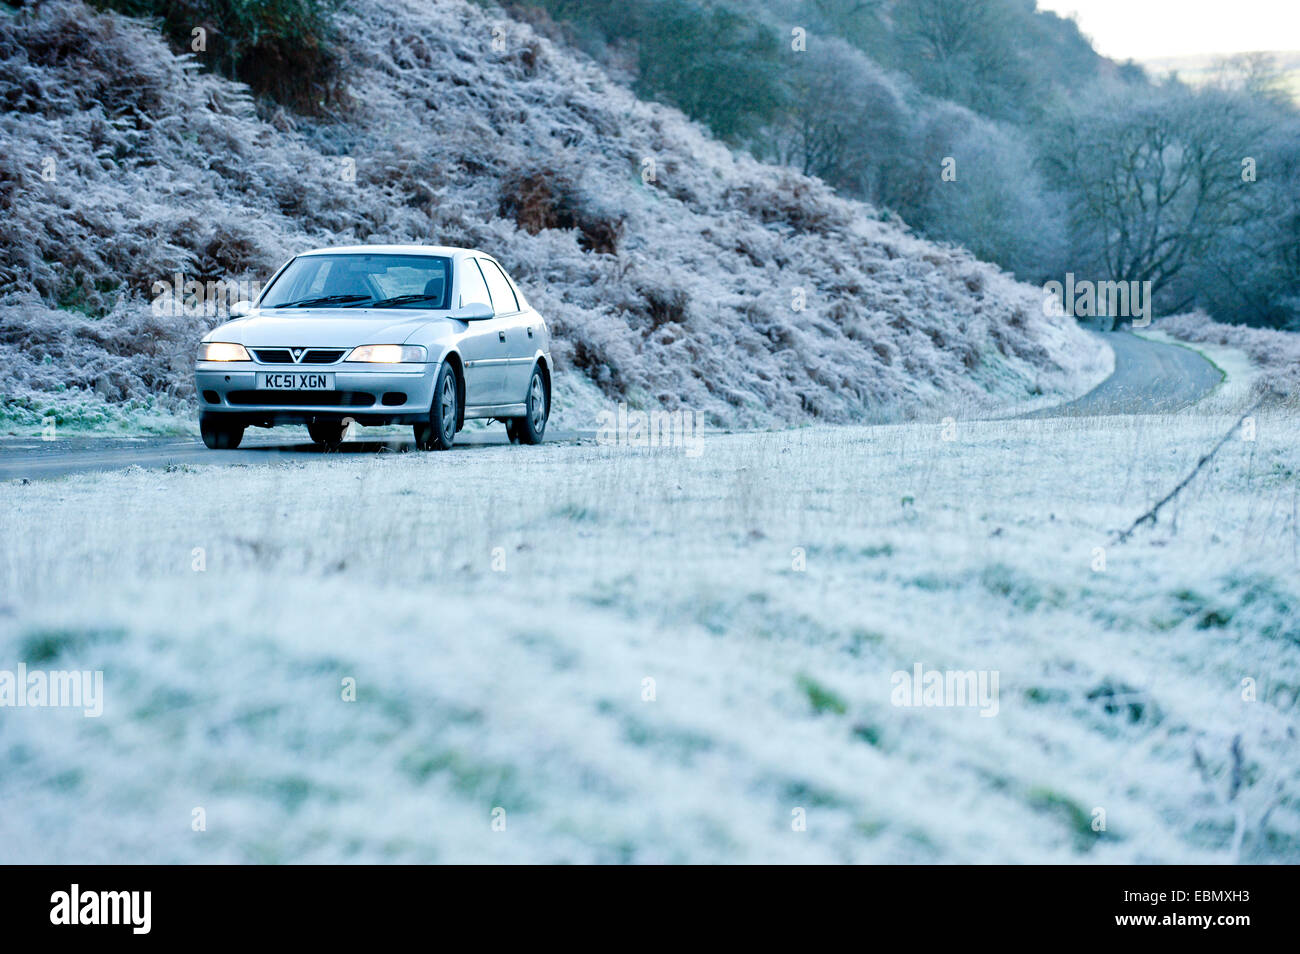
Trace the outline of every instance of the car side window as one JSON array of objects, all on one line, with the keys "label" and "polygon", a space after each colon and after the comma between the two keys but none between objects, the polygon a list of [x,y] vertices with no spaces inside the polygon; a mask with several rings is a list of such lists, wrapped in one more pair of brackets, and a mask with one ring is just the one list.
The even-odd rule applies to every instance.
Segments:
[{"label": "car side window", "polygon": [[501,269],[493,261],[486,259],[477,259],[483,270],[492,299],[497,314],[511,314],[520,311],[520,307],[511,285],[506,279]]},{"label": "car side window", "polygon": [[463,307],[473,304],[481,304],[493,307],[487,288],[479,268],[473,259],[468,258],[463,260],[460,270],[460,294],[459,307]]},{"label": "car side window", "polygon": [[516,282],[502,268],[502,272],[505,276],[513,291],[519,307],[522,312],[530,307],[523,293]]}]

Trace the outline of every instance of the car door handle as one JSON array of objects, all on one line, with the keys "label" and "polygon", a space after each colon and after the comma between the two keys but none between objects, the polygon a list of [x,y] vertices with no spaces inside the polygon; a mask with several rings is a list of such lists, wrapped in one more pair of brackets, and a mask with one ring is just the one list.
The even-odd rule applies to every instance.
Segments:
[{"label": "car door handle", "polygon": [[504,330],[499,330],[498,335],[499,333],[499,339],[502,343],[507,339]]},{"label": "car door handle", "polygon": [[530,326],[528,327],[527,328],[527,334],[529,338],[533,338],[533,330],[531,326]]}]

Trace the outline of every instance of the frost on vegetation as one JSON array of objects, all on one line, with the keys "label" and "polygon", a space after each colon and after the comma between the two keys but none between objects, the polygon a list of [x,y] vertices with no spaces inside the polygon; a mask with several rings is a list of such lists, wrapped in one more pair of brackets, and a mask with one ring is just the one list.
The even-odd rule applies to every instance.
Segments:
[{"label": "frost on vegetation", "polygon": [[1093,378],[1105,352],[1065,319],[1044,317],[1036,293],[964,251],[921,241],[865,204],[841,199],[818,181],[735,154],[671,108],[639,101],[595,65],[518,24],[458,0],[424,3],[365,0],[338,12],[351,110],[321,119],[256,108],[245,87],[201,70],[191,58],[174,56],[150,26],[63,0],[0,21],[0,406],[77,388],[112,402],[152,399],[181,412],[193,401],[188,368],[195,340],[215,318],[153,318],[154,284],[179,272],[196,281],[264,279],[291,254],[309,247],[347,242],[447,243],[483,247],[506,263],[556,330],[560,370],[584,375],[609,399],[692,409],[726,425],[900,418],[941,405],[978,408],[1017,401],[1037,392],[1072,394]]},{"label": "frost on vegetation", "polygon": [[1159,322],[1158,329],[1184,341],[1237,348],[1248,356],[1253,366],[1259,370],[1253,385],[1254,397],[1293,406],[1300,404],[1300,335],[1286,331],[1215,322],[1203,312],[1193,312],[1167,318]]},{"label": "frost on vegetation", "polygon": [[[104,670],[104,716],[7,709],[0,744],[0,844],[13,862],[747,861],[1211,863],[1300,862],[1300,774],[1295,727],[1300,705],[1300,605],[1294,475],[1300,467],[1300,425],[1288,411],[1262,410],[1256,442],[1232,441],[1159,518],[1120,547],[1105,541],[1177,480],[1232,419],[1183,415],[964,423],[950,454],[931,423],[706,435],[703,455],[601,446],[482,447],[471,453],[348,455],[232,470],[185,466],[0,485],[0,657],[50,669]],[[925,671],[998,674],[995,705],[900,705],[894,675]],[[208,832],[186,831],[193,805],[207,808]],[[496,806],[509,815],[505,831],[491,829]]]}]

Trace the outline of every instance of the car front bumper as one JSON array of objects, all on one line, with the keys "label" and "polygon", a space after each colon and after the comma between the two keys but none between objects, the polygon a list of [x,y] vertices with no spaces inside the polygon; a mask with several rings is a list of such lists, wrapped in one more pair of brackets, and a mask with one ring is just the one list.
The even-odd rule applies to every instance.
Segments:
[{"label": "car front bumper", "polygon": [[[371,365],[346,362],[322,366],[272,365],[251,362],[197,362],[195,372],[195,383],[201,414],[235,417],[245,424],[268,426],[282,424],[350,419],[362,424],[412,423],[428,419],[438,364]],[[325,373],[333,376],[334,390],[304,391],[257,389],[257,373]]]}]

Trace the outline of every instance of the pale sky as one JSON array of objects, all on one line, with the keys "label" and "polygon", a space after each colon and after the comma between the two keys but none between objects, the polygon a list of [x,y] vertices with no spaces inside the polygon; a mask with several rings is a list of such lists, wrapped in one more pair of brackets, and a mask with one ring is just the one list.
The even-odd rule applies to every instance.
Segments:
[{"label": "pale sky", "polygon": [[1119,60],[1211,53],[1300,50],[1300,0],[1038,0],[1038,7],[1064,15],[1076,13],[1081,30],[1091,37],[1100,54]]}]

